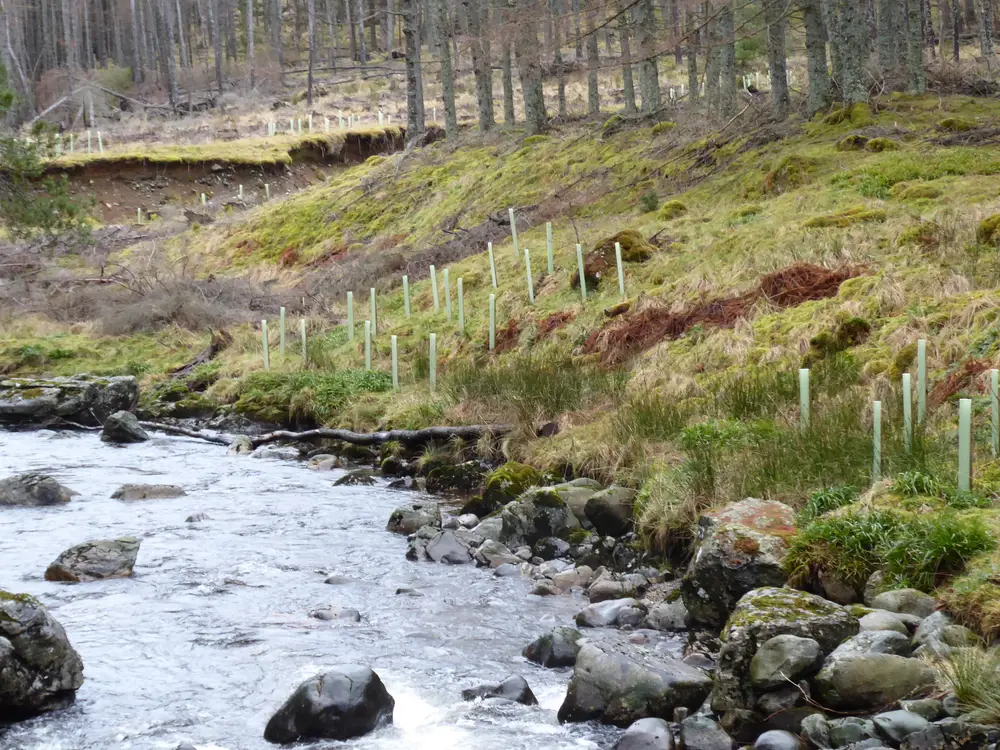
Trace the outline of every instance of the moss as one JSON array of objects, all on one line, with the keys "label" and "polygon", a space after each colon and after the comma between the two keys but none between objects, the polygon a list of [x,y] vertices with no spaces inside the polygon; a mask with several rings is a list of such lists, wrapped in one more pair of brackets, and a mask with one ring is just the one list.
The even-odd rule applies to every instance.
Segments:
[{"label": "moss", "polygon": [[939,120],[938,127],[942,129],[953,132],[966,132],[975,128],[975,123],[964,118],[953,116]]},{"label": "moss", "polygon": [[611,137],[620,130],[621,130],[625,122],[621,116],[617,115],[613,115],[603,123],[601,130],[601,137],[605,139]]},{"label": "moss", "polygon": [[969,564],[965,573],[952,579],[947,585],[937,590],[935,594],[957,621],[978,633],[988,641],[995,641],[1000,635],[1000,554],[993,553],[973,559]]},{"label": "moss", "polygon": [[891,371],[894,380],[897,380],[903,373],[908,371],[916,358],[918,346],[916,342],[912,342],[901,347],[895,355],[892,362]]},{"label": "moss", "polygon": [[[652,258],[656,248],[644,239],[642,234],[635,230],[626,230],[600,240],[584,258],[584,266],[588,287],[596,287],[602,279],[615,272],[617,263],[615,246],[620,244],[623,263],[639,263],[647,261]],[[577,270],[571,280],[572,287],[579,288],[579,273]]]},{"label": "moss", "polygon": [[760,215],[763,211],[763,207],[759,204],[745,204],[734,210],[730,215],[730,220],[743,220]]},{"label": "moss", "polygon": [[810,341],[810,351],[803,360],[803,366],[810,366],[822,360],[863,343],[871,333],[871,323],[866,319],[855,316],[840,322],[833,331],[823,331],[815,335]]},{"label": "moss", "polygon": [[348,370],[330,373],[308,371],[294,372],[257,372],[241,380],[239,395],[235,405],[236,411],[252,418],[276,423],[301,422],[323,424],[330,423],[348,398],[357,393],[387,391],[391,389],[391,378],[387,373]]},{"label": "moss", "polygon": [[856,618],[860,619],[865,616],[875,611],[875,610],[860,604],[853,604],[846,607],[846,608],[849,613]]},{"label": "moss", "polygon": [[564,508],[566,505],[565,501],[555,490],[540,489],[531,494],[531,501],[537,506],[551,508]]},{"label": "moss", "polygon": [[869,142],[869,138],[859,134],[852,134],[840,140],[836,145],[836,150],[841,152],[854,151],[863,151]]},{"label": "moss", "polygon": [[870,108],[867,103],[860,102],[853,105],[847,105],[840,108],[836,109],[823,118],[823,122],[828,125],[837,125],[848,123],[855,127],[864,127],[874,123],[874,118]]},{"label": "moss", "polygon": [[914,246],[923,249],[932,249],[937,248],[941,241],[941,227],[933,221],[923,221],[911,226],[906,229],[897,237],[896,244],[901,247]]},{"label": "moss", "polygon": [[1000,214],[994,214],[981,221],[978,226],[976,236],[977,240],[980,244],[987,245],[1000,246]]},{"label": "moss", "polygon": [[[807,183],[820,164],[816,159],[796,154],[791,154],[781,159],[774,167],[767,171],[757,190],[761,195],[778,195],[795,189]],[[755,191],[749,191],[748,196]]]},{"label": "moss", "polygon": [[483,499],[490,505],[505,504],[516,499],[531,487],[539,485],[541,481],[541,473],[536,469],[525,464],[510,461],[487,475],[484,486]]},{"label": "moss", "polygon": [[550,136],[544,135],[532,135],[524,139],[522,145],[529,148],[535,145],[544,143],[550,140]]},{"label": "moss", "polygon": [[869,209],[862,207],[855,207],[841,211],[814,217],[804,222],[803,226],[807,228],[842,228],[851,226],[858,223],[879,222],[885,221],[887,217],[886,211],[879,209]]},{"label": "moss", "polygon": [[590,532],[582,528],[570,530],[566,539],[570,544],[577,545],[586,542],[590,537]]},{"label": "moss", "polygon": [[901,144],[891,139],[882,137],[870,139],[865,145],[865,150],[874,153],[879,153],[887,151],[894,151],[899,150]]},{"label": "moss", "polygon": [[669,121],[664,121],[653,126],[652,131],[652,136],[656,137],[669,132],[676,128],[676,123]]},{"label": "moss", "polygon": [[684,215],[688,210],[685,204],[678,200],[672,200],[663,204],[659,212],[659,218],[665,221],[669,221]]},{"label": "moss", "polygon": [[901,183],[894,186],[892,190],[892,196],[903,201],[923,199],[934,199],[940,197],[942,193],[940,189],[933,185],[925,184],[908,185]]}]

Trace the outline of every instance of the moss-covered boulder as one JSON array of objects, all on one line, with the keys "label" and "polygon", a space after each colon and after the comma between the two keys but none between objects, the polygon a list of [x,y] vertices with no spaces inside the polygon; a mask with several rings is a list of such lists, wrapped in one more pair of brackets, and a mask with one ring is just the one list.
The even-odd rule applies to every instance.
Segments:
[{"label": "moss-covered boulder", "polygon": [[900,146],[898,142],[889,138],[881,137],[877,137],[869,140],[865,145],[865,150],[869,152],[876,153],[899,150]]},{"label": "moss-covered boulder", "polygon": [[502,528],[499,541],[513,549],[524,546],[532,547],[541,540],[550,537],[567,539],[571,532],[582,526],[571,508],[559,493],[548,488],[536,488],[517,501],[507,504],[501,511]]},{"label": "moss-covered boulder", "polygon": [[178,380],[168,380],[155,385],[141,397],[139,410],[141,418],[156,420],[169,417],[180,419],[209,417],[219,408],[216,403],[202,393],[193,391],[186,382]]},{"label": "moss-covered boulder", "polygon": [[813,158],[795,154],[789,154],[772,167],[766,168],[765,174],[759,185],[751,185],[744,192],[747,198],[757,195],[779,195],[802,186],[808,182],[819,165],[819,161]]},{"label": "moss-covered boulder", "polygon": [[870,106],[864,102],[859,102],[852,105],[847,105],[835,109],[823,118],[823,123],[829,125],[837,125],[848,123],[855,127],[864,127],[873,124],[874,120]]},{"label": "moss-covered boulder", "polygon": [[682,202],[678,200],[671,200],[664,203],[661,207],[659,213],[659,218],[664,221],[670,221],[685,215],[688,211],[687,206]]},{"label": "moss-covered boulder", "polygon": [[902,201],[906,201],[924,199],[936,199],[942,195],[942,191],[936,186],[926,183],[898,183],[892,187],[891,195],[895,198]]},{"label": "moss-covered boulder", "polygon": [[[616,243],[621,246],[622,259],[624,263],[641,263],[650,260],[657,248],[646,241],[642,234],[634,230],[625,230],[612,236],[602,239],[594,247],[584,258],[584,269],[586,281],[589,288],[595,287],[607,275],[614,277],[617,272]],[[579,270],[572,277],[572,287],[579,288],[580,283]]]},{"label": "moss-covered boulder", "polygon": [[541,484],[542,476],[538,470],[530,466],[520,463],[511,461],[486,475],[482,497],[482,503],[478,506],[484,513],[476,513],[481,516],[490,514],[517,498],[531,487]]},{"label": "moss-covered boulder", "polygon": [[455,465],[445,465],[437,467],[428,473],[426,479],[426,488],[429,493],[460,493],[467,494],[482,491],[487,473],[479,461],[468,461]]},{"label": "moss-covered boulder", "polygon": [[814,680],[821,704],[839,710],[867,709],[873,706],[888,705],[905,698],[919,697],[921,693],[931,690],[936,684],[936,672],[930,665],[920,659],[891,654],[875,653],[847,653],[831,654]]},{"label": "moss-covered boulder", "polygon": [[994,214],[981,221],[977,228],[977,241],[983,245],[987,245],[1000,246],[1000,214]]},{"label": "moss-covered boulder", "polygon": [[864,150],[870,139],[868,137],[858,134],[852,134],[840,140],[836,145],[836,150],[841,152],[854,151],[859,151]]},{"label": "moss-covered boulder", "polygon": [[879,209],[868,209],[864,207],[855,207],[841,211],[814,217],[804,222],[803,226],[807,228],[842,228],[861,223],[884,222],[887,217],[886,211]]},{"label": "moss-covered boulder", "polygon": [[652,136],[656,137],[672,131],[676,128],[676,123],[671,121],[666,121],[655,124],[651,131]]},{"label": "moss-covered boulder", "polygon": [[938,127],[944,130],[952,132],[968,132],[976,127],[975,122],[958,116],[952,116],[943,119],[938,123]]}]

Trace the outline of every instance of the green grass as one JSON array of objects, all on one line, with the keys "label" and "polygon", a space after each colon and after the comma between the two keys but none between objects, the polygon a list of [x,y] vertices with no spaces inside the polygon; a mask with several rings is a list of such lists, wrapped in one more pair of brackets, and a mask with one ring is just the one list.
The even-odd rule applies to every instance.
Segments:
[{"label": "green grass", "polygon": [[954,650],[937,666],[945,681],[945,686],[954,692],[964,712],[974,712],[976,723],[995,724],[1000,723],[1000,649],[995,648],[989,649],[959,648]]},{"label": "green grass", "polygon": [[321,373],[309,371],[291,372],[259,372],[251,374],[241,381],[235,407],[238,412],[265,421],[327,424],[334,421],[339,411],[350,397],[363,393],[389,391],[392,385],[391,378],[387,373],[349,370],[330,373]]}]

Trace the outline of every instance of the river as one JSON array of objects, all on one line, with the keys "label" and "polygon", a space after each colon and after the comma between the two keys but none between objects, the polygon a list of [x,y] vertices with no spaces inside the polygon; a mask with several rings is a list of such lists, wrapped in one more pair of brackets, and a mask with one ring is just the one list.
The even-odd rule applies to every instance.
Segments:
[{"label": "river", "polygon": [[[391,509],[415,500],[418,495],[375,487],[333,487],[340,472],[313,472],[301,464],[227,456],[225,448],[194,441],[159,437],[140,445],[120,447],[101,444],[95,434],[42,431],[0,434],[0,477],[29,470],[46,472],[81,493],[66,506],[42,509],[0,509],[0,589],[36,594],[61,622],[85,663],[85,682],[73,707],[0,730],[0,748],[14,750],[170,749],[186,741],[203,750],[254,750],[271,747],[261,737],[266,720],[304,678],[340,663],[359,663],[373,667],[396,700],[395,724],[348,744],[365,749],[583,750],[610,745],[611,733],[593,725],[559,726],[554,715],[564,697],[569,670],[544,670],[522,660],[521,648],[554,625],[567,624],[586,602],[578,596],[529,597],[530,582],[520,578],[496,578],[484,569],[407,562],[405,538],[384,531]],[[45,582],[42,573],[61,551],[84,540],[135,535],[143,540],[133,578],[72,585]],[[460,689],[500,679],[513,672],[526,676],[541,706],[461,702]],[[125,482],[179,484],[188,491],[184,498],[126,503],[109,498]],[[364,615],[360,625],[315,621],[307,613],[326,603],[357,608]],[[324,584],[327,573],[347,577],[350,583]],[[211,519],[190,525],[184,519],[199,511]],[[423,596],[395,595],[400,587],[416,588]],[[317,742],[312,748],[344,747],[343,743]]]}]

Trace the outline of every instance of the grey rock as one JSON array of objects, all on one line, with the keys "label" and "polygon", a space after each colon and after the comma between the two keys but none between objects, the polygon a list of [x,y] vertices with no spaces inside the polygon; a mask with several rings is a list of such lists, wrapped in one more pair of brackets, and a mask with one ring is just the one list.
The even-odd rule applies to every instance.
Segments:
[{"label": "grey rock", "polygon": [[494,577],[513,577],[521,575],[523,571],[521,565],[510,563],[503,563],[494,569]]},{"label": "grey rock", "polygon": [[511,701],[525,705],[537,705],[538,701],[532,692],[525,678],[519,675],[510,675],[497,685],[483,685],[461,691],[463,700],[468,701],[479,699],[495,698]]},{"label": "grey rock", "polygon": [[406,554],[406,559],[414,561],[424,561],[429,559],[426,550],[427,543],[438,534],[441,530],[434,526],[429,525],[421,527],[415,532],[408,537],[408,546]]},{"label": "grey rock", "polygon": [[901,745],[902,750],[971,750],[975,748],[987,748],[992,750],[1000,740],[1000,728],[964,722],[956,722],[932,724],[920,731],[908,735]]},{"label": "grey rock", "polygon": [[310,612],[310,617],[324,621],[338,621],[352,623],[356,623],[361,621],[361,615],[359,611],[355,609],[329,605]]},{"label": "grey rock", "polygon": [[331,585],[349,585],[357,582],[356,580],[346,576],[334,574],[324,578],[324,584]]},{"label": "grey rock", "polygon": [[833,747],[843,747],[875,738],[875,724],[870,720],[857,717],[846,717],[829,721],[829,737]]},{"label": "grey rock", "polygon": [[810,695],[810,690],[807,681],[802,681],[797,684],[784,687],[761,694],[757,699],[756,708],[765,716],[770,716],[784,712],[804,704],[806,700]]},{"label": "grey rock", "polygon": [[633,627],[639,624],[646,615],[646,608],[637,600],[633,598],[614,599],[589,605],[577,615],[575,619],[577,626],[589,628],[610,627]]},{"label": "grey rock", "polygon": [[227,452],[228,455],[250,455],[254,453],[254,448],[250,438],[244,435],[238,435],[229,446]]},{"label": "grey rock", "polygon": [[126,501],[134,501],[150,499],[167,499],[185,496],[186,492],[181,487],[174,485],[136,484],[124,484],[112,494],[111,498]]},{"label": "grey rock", "polygon": [[778,502],[748,499],[705,513],[700,517],[698,530],[699,542],[695,555],[682,582],[681,592],[692,623],[709,628],[720,628],[743,594],[758,588],[784,585],[788,578],[783,563],[788,548],[787,533],[795,528],[795,514],[793,508]]},{"label": "grey rock", "polygon": [[925,699],[903,700],[899,702],[900,708],[904,711],[916,714],[931,722],[935,721],[945,716],[945,712],[942,701],[936,699],[929,698]]},{"label": "grey rock", "polygon": [[578,519],[562,497],[551,488],[532,488],[518,500],[508,504],[501,511],[502,530],[500,540],[513,550],[521,546],[532,546],[542,539],[549,537],[563,537],[571,531],[580,527]]},{"label": "grey rock", "polygon": [[662,601],[651,608],[645,622],[645,627],[662,631],[681,631],[686,630],[686,624],[688,615],[686,607],[681,598],[677,598],[672,601]]},{"label": "grey rock", "polygon": [[790,634],[781,634],[768,640],[761,645],[751,660],[749,673],[751,684],[756,690],[768,690],[783,686],[792,681],[809,674],[819,667],[823,658],[823,653],[819,643],[811,638],[805,638]]},{"label": "grey rock", "polygon": [[135,377],[102,377],[83,375],[69,378],[0,378],[0,426],[44,426],[61,420],[91,426],[99,426],[114,412],[131,410],[138,401],[138,385]]},{"label": "grey rock", "polygon": [[408,587],[401,587],[396,589],[395,595],[400,596],[407,596],[415,598],[424,596],[422,593],[415,589]]},{"label": "grey rock", "polygon": [[522,546],[514,549],[514,553],[517,557],[523,561],[527,562],[533,559],[532,549],[527,546]]},{"label": "grey rock", "polygon": [[911,734],[921,731],[929,725],[929,721],[920,715],[904,710],[898,710],[878,714],[873,717],[876,731],[881,738],[898,744]]},{"label": "grey rock", "polygon": [[839,604],[844,605],[851,604],[859,601],[861,596],[856,589],[842,581],[829,571],[821,570],[817,576],[826,598]]},{"label": "grey rock", "polygon": [[820,713],[813,713],[803,719],[801,723],[802,734],[812,748],[817,748],[824,749],[833,747],[830,740],[830,726],[824,714]]},{"label": "grey rock", "polygon": [[451,530],[457,530],[462,527],[459,522],[458,517],[450,514],[442,514],[441,528]]},{"label": "grey rock", "polygon": [[83,663],[60,624],[39,601],[26,594],[11,594],[0,590],[0,723],[23,720],[43,713],[65,707],[74,701],[76,692],[83,683]]},{"label": "grey rock", "polygon": [[957,717],[961,715],[961,705],[957,698],[954,694],[947,694],[942,700],[942,707],[948,717]]},{"label": "grey rock", "polygon": [[629,726],[613,747],[612,750],[673,750],[673,740],[669,725],[663,718],[645,718],[638,720]]},{"label": "grey rock", "polygon": [[297,461],[300,457],[300,453],[297,448],[289,446],[280,446],[265,444],[253,450],[250,456],[255,459],[270,460]]},{"label": "grey rock", "polygon": [[45,579],[50,581],[67,582],[88,582],[102,579],[131,577],[140,546],[140,540],[134,537],[124,537],[113,540],[90,541],[73,547],[61,553],[45,572]]},{"label": "grey rock", "polygon": [[861,709],[890,704],[904,698],[917,697],[921,692],[935,685],[936,671],[920,660],[889,654],[866,653],[829,656],[814,680],[820,703],[838,710]]},{"label": "grey rock", "polygon": [[534,546],[533,551],[536,556],[540,557],[544,560],[550,560],[562,558],[566,558],[569,554],[572,546],[567,542],[556,537],[548,537],[537,542]]},{"label": "grey rock", "polygon": [[870,653],[887,654],[893,654],[901,656],[909,656],[911,651],[910,639],[906,635],[890,630],[876,630],[874,631],[866,631],[846,640],[832,652],[831,657],[842,656],[849,654],[866,654]]},{"label": "grey rock", "polygon": [[208,520],[211,520],[207,513],[200,512],[188,516],[185,520],[186,523],[196,523]]},{"label": "grey rock", "polygon": [[581,633],[573,628],[563,627],[556,627],[548,634],[541,636],[526,647],[522,653],[525,658],[544,667],[550,668],[569,667],[575,664],[577,654],[580,648]]},{"label": "grey rock", "polygon": [[441,515],[437,504],[425,504],[408,507],[401,507],[394,510],[390,516],[387,525],[387,531],[398,534],[409,535],[417,532],[421,527],[426,526],[436,527],[441,525]]},{"label": "grey rock", "polygon": [[310,457],[308,464],[308,468],[312,470],[321,471],[328,471],[346,467],[346,461],[342,458],[338,456],[330,454],[320,454]]},{"label": "grey rock", "polygon": [[874,738],[869,738],[843,746],[845,750],[888,750],[880,739]]},{"label": "grey rock", "polygon": [[538,566],[538,573],[542,576],[552,579],[560,573],[573,568],[573,563],[566,560],[555,559],[541,562]]},{"label": "grey rock", "polygon": [[389,489],[411,490],[415,488],[417,483],[415,479],[411,476],[405,476],[393,480],[385,486]]},{"label": "grey rock", "polygon": [[693,710],[699,707],[711,689],[711,679],[704,673],[670,657],[645,653],[632,647],[626,650],[609,646],[601,647],[588,643],[580,648],[565,699],[558,713],[559,722],[577,722],[595,720],[625,728],[640,718],[670,716],[675,708],[683,707]]},{"label": "grey rock", "polygon": [[29,472],[13,476],[0,481],[0,506],[45,507],[68,503],[72,497],[78,493],[62,485],[53,478],[47,475]]},{"label": "grey rock", "polygon": [[499,541],[502,535],[503,523],[502,519],[498,516],[494,516],[483,520],[473,530],[473,532],[487,540]]},{"label": "grey rock", "polygon": [[865,605],[872,606],[875,598],[882,590],[885,586],[887,577],[885,572],[881,570],[877,570],[870,576],[866,582],[863,594],[863,601]]},{"label": "grey rock", "polygon": [[616,486],[612,486],[593,495],[586,501],[584,509],[586,517],[597,532],[603,536],[610,536],[617,537],[626,534],[632,530],[633,522],[633,508],[636,495],[635,491],[627,488]]},{"label": "grey rock", "polygon": [[884,610],[876,610],[860,618],[859,623],[862,631],[883,631],[888,630],[897,632],[906,636],[910,635],[910,630],[902,619],[894,613]]},{"label": "grey rock", "polygon": [[365,469],[358,469],[348,472],[339,478],[334,482],[334,486],[371,486],[377,483],[372,471]]},{"label": "grey rock", "polygon": [[383,725],[392,723],[394,700],[375,672],[365,666],[345,665],[304,681],[271,718],[264,731],[264,739],[272,743],[288,744],[303,739],[324,739],[345,740],[364,735]]},{"label": "grey rock", "polygon": [[594,572],[589,566],[582,565],[569,569],[565,570],[553,576],[552,581],[555,586],[562,591],[566,591],[576,588],[582,588],[588,585],[593,578]]},{"label": "grey rock", "polygon": [[494,569],[502,565],[507,563],[519,566],[521,562],[506,546],[499,542],[491,540],[488,540],[483,542],[477,550],[475,554],[476,559],[482,564]]},{"label": "grey rock", "polygon": [[754,744],[754,750],[803,750],[803,743],[797,736],[788,731],[776,730],[772,730],[763,733],[757,739]]},{"label": "grey rock", "polygon": [[460,526],[471,529],[475,527],[479,524],[479,518],[477,515],[470,513],[459,515],[458,520]]},{"label": "grey rock", "polygon": [[685,718],[680,724],[680,735],[681,745],[687,750],[731,750],[734,746],[733,740],[717,722],[705,715],[696,715]]},{"label": "grey rock", "polygon": [[435,534],[426,544],[425,551],[428,558],[436,563],[457,564],[464,564],[473,562],[472,554],[468,545],[457,536],[455,532],[448,530],[444,530]]},{"label": "grey rock", "polygon": [[586,513],[586,507],[588,500],[603,489],[591,483],[577,483],[575,479],[573,482],[567,482],[551,486],[543,489],[559,496],[571,510],[581,526],[587,529],[593,528]]},{"label": "grey rock", "polygon": [[118,411],[106,417],[100,436],[102,442],[118,444],[130,444],[144,442],[149,440],[149,436],[141,426],[136,416],[129,411]]},{"label": "grey rock", "polygon": [[645,586],[636,585],[635,581],[605,571],[605,572],[596,576],[587,589],[587,595],[592,604],[609,600],[637,596]]},{"label": "grey rock", "polygon": [[538,596],[556,596],[565,592],[557,587],[553,581],[547,580],[542,580],[534,586],[530,594]]},{"label": "grey rock", "polygon": [[972,631],[965,627],[954,623],[946,613],[938,611],[924,619],[917,628],[913,638],[913,646],[922,647],[936,656],[947,656],[951,649],[975,646],[979,644],[979,638]]},{"label": "grey rock", "polygon": [[912,615],[923,618],[927,617],[934,613],[937,603],[934,597],[914,589],[898,589],[881,593],[873,598],[870,606],[894,612]]}]

